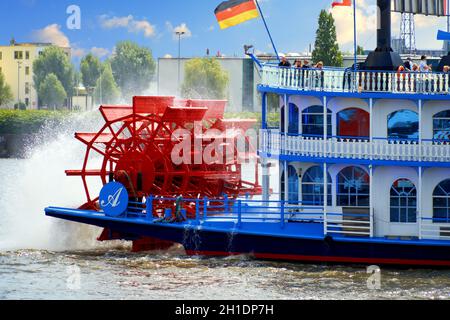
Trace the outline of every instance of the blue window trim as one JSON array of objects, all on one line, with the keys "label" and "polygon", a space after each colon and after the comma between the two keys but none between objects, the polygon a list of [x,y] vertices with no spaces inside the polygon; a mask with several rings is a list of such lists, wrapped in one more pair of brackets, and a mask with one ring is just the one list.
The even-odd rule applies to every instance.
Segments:
[{"label": "blue window trim", "polygon": [[[323,167],[318,165],[311,167],[304,172],[301,185],[302,189],[302,203],[306,205],[319,206],[324,206],[324,190]],[[330,206],[332,205],[332,182],[331,176],[327,171],[328,181],[328,188],[327,205]],[[308,186],[312,186],[314,188],[318,186],[320,190],[317,194],[314,189],[313,193],[307,195],[313,197],[313,201],[309,201],[305,200],[305,195],[306,193],[304,188]],[[319,178],[315,181],[305,181],[307,177],[312,171],[319,169]],[[317,202],[316,199],[320,199]]]},{"label": "blue window trim", "polygon": [[[324,138],[324,131],[323,106],[319,105],[311,105],[303,110],[301,113],[302,121],[302,136],[309,137],[317,137]],[[332,137],[332,120],[333,112],[327,107],[327,137],[330,138]],[[311,124],[307,122],[308,118],[318,117],[322,117],[322,124]],[[307,130],[304,129],[307,127],[317,127],[319,133],[313,134],[305,133]],[[312,108],[321,108],[321,112],[314,112]]]},{"label": "blue window trim", "polygon": [[[348,166],[339,171],[336,181],[336,189],[337,207],[370,207],[370,186],[369,175],[367,171],[358,166]],[[360,188],[353,186],[347,187],[348,191],[342,194],[339,187],[344,186],[345,189],[345,184],[350,181],[354,181],[355,175],[358,173],[363,173],[361,176],[367,178],[367,184],[363,188],[363,183]],[[347,176],[343,175],[345,170],[352,170],[352,177]],[[360,192],[365,188],[369,188],[367,193]],[[341,202],[341,198],[348,202]],[[352,204],[352,199],[354,199],[356,203]],[[344,181],[340,179],[346,179]]]},{"label": "blue window trim", "polygon": [[[436,124],[438,122],[446,122],[450,124],[450,110],[444,110],[433,115],[433,120],[432,118],[433,124],[433,139],[436,140],[443,142],[447,142],[450,141],[450,126],[446,128],[438,128]],[[448,137],[441,139],[443,138],[437,138],[439,132],[444,132],[445,131]]]},{"label": "blue window trim", "polygon": [[[438,223],[450,223],[450,190],[446,190],[442,185],[447,182],[450,186],[450,179],[447,179],[442,181],[437,185],[433,191],[432,197],[433,205],[433,222]],[[436,204],[436,199],[440,199],[444,200],[446,204],[445,207],[437,207]],[[436,211],[439,209],[444,209],[446,212],[445,217],[442,217],[440,214],[439,217]],[[442,193],[444,193],[444,195],[438,195],[437,192],[440,187]]]},{"label": "blue window trim", "polygon": [[[417,141],[419,140],[419,117],[418,112],[407,109],[403,109],[401,110],[395,111],[391,113],[387,116],[387,136],[389,140],[397,140],[404,141],[408,140]],[[417,125],[416,130],[413,130],[413,127],[409,127],[410,131],[405,133],[402,137],[401,129],[408,129],[405,125],[405,127],[398,126],[401,122],[392,123],[390,122],[396,120],[395,117],[399,115],[402,116],[402,114],[409,114],[412,121],[403,123],[409,123]],[[394,136],[395,132],[399,135]],[[411,117],[414,116],[414,118]]]},{"label": "blue window trim", "polygon": [[[411,180],[407,179],[397,179],[392,185],[390,191],[390,223],[417,223],[417,190],[415,184]],[[407,182],[411,184],[411,190],[408,190],[404,187],[396,187],[395,184],[400,181]],[[398,204],[394,206],[393,203],[394,199],[398,201]],[[414,202],[413,206],[410,206],[411,202]],[[402,217],[402,211],[404,211],[404,217]]]}]

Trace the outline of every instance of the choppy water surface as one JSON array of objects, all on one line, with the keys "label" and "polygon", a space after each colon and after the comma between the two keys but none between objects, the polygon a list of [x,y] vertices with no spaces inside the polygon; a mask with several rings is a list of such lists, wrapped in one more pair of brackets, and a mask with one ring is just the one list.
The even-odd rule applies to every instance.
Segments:
[{"label": "choppy water surface", "polygon": [[[359,267],[325,266],[255,261],[247,257],[236,257],[221,259],[206,259],[184,256],[181,250],[175,249],[168,253],[131,254],[126,250],[118,248],[105,250],[92,250],[80,252],[17,251],[0,253],[0,299],[7,299],[253,299],[447,299],[450,295],[450,271],[418,270],[382,270],[382,289],[375,291],[368,290],[366,284],[367,278],[366,269]],[[70,270],[73,265],[80,267],[79,286],[73,287]]]},{"label": "choppy water surface", "polygon": [[128,245],[123,243],[99,244],[94,241],[100,230],[61,222],[43,216],[43,208],[49,204],[74,206],[82,200],[82,190],[76,180],[68,180],[64,175],[65,168],[77,168],[80,161],[76,156],[81,150],[69,140],[63,138],[46,147],[44,152],[33,153],[28,160],[0,160],[0,176],[2,180],[0,192],[0,299],[320,299],[450,299],[450,271],[436,270],[404,270],[382,269],[381,290],[368,290],[367,285],[368,275],[364,267],[309,265],[256,261],[249,257],[237,257],[210,259],[186,256],[181,248],[174,248],[168,252],[137,254],[130,253]]}]

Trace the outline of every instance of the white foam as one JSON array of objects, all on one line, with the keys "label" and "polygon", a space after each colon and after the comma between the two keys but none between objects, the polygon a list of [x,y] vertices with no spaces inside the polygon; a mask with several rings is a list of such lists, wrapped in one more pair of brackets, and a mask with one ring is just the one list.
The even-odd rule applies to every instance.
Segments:
[{"label": "white foam", "polygon": [[[99,121],[93,114],[83,114],[65,122],[60,128],[48,128],[38,135],[38,141],[46,141],[29,149],[27,160],[2,160],[5,165],[3,170],[0,166],[0,173],[6,177],[1,181],[0,214],[0,250],[34,249],[45,250],[67,250],[88,248],[96,245],[96,237],[99,233],[99,229],[61,221],[45,216],[44,208],[50,206],[59,206],[77,208],[86,201],[80,177],[66,177],[65,169],[81,169],[85,152],[85,146],[73,137],[74,132],[79,130],[97,132],[99,125]],[[49,139],[49,131],[54,138]]]}]

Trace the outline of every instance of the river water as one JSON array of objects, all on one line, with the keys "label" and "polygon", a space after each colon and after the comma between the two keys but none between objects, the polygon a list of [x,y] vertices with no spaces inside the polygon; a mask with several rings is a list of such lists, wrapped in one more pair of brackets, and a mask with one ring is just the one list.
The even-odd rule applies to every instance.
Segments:
[{"label": "river water", "polygon": [[245,256],[211,259],[186,256],[182,248],[176,246],[167,252],[159,252],[135,254],[129,252],[130,244],[119,242],[100,244],[94,240],[101,230],[58,221],[44,216],[43,210],[48,204],[75,207],[83,201],[83,191],[77,178],[65,178],[64,170],[78,168],[82,160],[83,148],[72,137],[72,130],[64,131],[56,138],[32,150],[27,160],[0,160],[0,280],[0,299],[244,299],[450,299],[450,271],[436,270],[409,270],[381,269],[381,288],[377,290],[369,289],[368,283],[369,275],[365,267],[313,265],[257,261]]}]

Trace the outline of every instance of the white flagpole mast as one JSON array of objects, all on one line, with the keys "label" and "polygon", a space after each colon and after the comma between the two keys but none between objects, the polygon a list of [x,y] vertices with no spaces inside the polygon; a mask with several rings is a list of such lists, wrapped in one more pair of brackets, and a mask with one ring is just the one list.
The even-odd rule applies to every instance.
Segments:
[{"label": "white flagpole mast", "polygon": [[355,72],[357,69],[357,28],[356,9],[356,0],[353,0],[353,5],[354,31],[354,66]]}]

